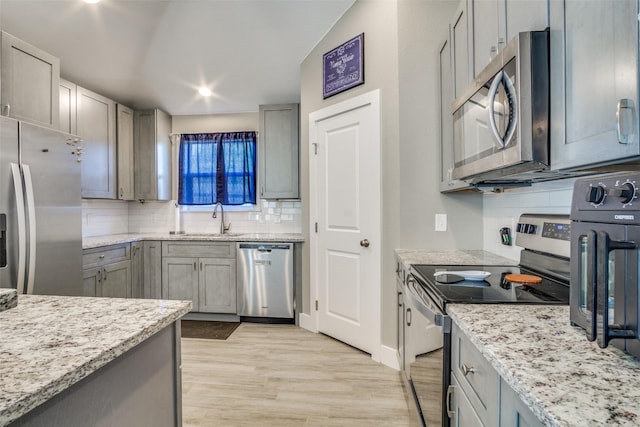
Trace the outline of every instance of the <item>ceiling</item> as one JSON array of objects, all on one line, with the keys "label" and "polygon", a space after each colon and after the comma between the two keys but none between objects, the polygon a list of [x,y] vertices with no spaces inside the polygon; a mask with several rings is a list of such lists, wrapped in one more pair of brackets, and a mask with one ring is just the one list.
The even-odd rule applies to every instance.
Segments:
[{"label": "ceiling", "polygon": [[[87,4],[80,0],[0,0],[0,28],[5,31],[60,58],[62,77],[135,109],[160,108],[173,115],[218,114],[257,111],[259,104],[300,102],[300,63],[355,0],[104,0],[96,4]],[[213,91],[213,96],[206,98],[198,95],[197,88],[204,85]]]}]

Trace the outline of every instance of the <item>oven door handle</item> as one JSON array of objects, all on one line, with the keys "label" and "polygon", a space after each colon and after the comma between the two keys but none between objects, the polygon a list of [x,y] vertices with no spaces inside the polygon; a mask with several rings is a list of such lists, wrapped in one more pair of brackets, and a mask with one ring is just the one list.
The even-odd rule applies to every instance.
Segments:
[{"label": "oven door handle", "polygon": [[591,307],[590,318],[586,328],[586,334],[588,341],[592,342],[596,340],[597,322],[598,313],[597,306],[598,282],[596,273],[598,260],[597,251],[597,233],[593,230],[589,230],[587,237],[587,302],[586,307]]},{"label": "oven door handle", "polygon": [[431,301],[428,296],[422,296],[421,293],[418,289],[419,285],[413,276],[409,275],[407,279],[407,286],[409,290],[408,296],[412,301],[415,308],[432,323],[443,328],[443,333],[451,333],[451,318],[447,315],[441,312],[439,308]]},{"label": "oven door handle", "polygon": [[616,250],[636,250],[638,246],[635,242],[611,240],[609,234],[604,231],[600,231],[597,235],[597,261],[598,277],[596,286],[597,288],[597,298],[595,307],[597,312],[597,342],[600,348],[606,348],[610,340],[614,338],[633,338],[637,333],[633,330],[627,329],[623,326],[613,324],[609,324],[609,253]]}]

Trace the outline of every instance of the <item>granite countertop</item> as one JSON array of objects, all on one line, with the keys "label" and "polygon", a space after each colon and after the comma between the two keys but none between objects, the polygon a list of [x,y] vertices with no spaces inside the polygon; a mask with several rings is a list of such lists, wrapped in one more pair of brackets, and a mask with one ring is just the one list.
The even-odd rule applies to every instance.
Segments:
[{"label": "granite countertop", "polygon": [[20,295],[16,307],[0,313],[0,329],[3,333],[0,355],[0,425],[5,425],[20,417],[87,376],[177,320],[190,311],[192,302],[181,301]]},{"label": "granite countertop", "polygon": [[581,329],[569,325],[569,306],[499,305],[454,305],[447,306],[449,314],[503,378],[509,384],[544,425],[553,426],[640,426],[640,360],[610,346],[606,349],[600,349],[596,343],[587,341]]},{"label": "granite countertop", "polygon": [[0,312],[13,308],[17,306],[17,291],[14,289],[4,288],[0,288]]},{"label": "granite countertop", "polygon": [[270,242],[297,243],[305,241],[301,233],[254,233],[234,234],[234,233],[219,235],[221,234],[195,233],[182,234],[158,233],[124,234],[119,234],[90,237],[83,238],[83,249],[87,249],[116,244],[148,240],[174,240],[197,241],[216,241],[239,242]]},{"label": "granite countertop", "polygon": [[396,249],[395,252],[399,260],[408,267],[412,264],[454,265],[517,265],[519,262],[482,250],[435,250],[413,249]]}]

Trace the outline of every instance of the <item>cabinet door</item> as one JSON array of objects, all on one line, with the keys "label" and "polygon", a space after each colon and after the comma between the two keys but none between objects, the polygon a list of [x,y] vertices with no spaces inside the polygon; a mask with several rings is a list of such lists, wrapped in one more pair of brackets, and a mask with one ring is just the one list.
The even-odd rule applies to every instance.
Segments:
[{"label": "cabinet door", "polygon": [[60,117],[59,122],[59,129],[66,133],[77,134],[76,107],[77,88],[75,84],[66,80],[60,79],[59,92],[59,113]]},{"label": "cabinet door", "polygon": [[148,200],[171,200],[171,145],[169,137],[171,126],[171,117],[159,109],[147,111],[135,111],[134,118],[134,186],[135,199]]},{"label": "cabinet door", "polygon": [[524,403],[519,397],[514,390],[510,388],[508,384],[502,380],[501,385],[500,412],[500,426],[505,427],[541,427],[543,424]]},{"label": "cabinet door", "polygon": [[143,258],[144,256],[143,265],[144,272],[143,275],[143,298],[159,299],[162,298],[162,242],[158,241],[144,241]]},{"label": "cabinet door", "polygon": [[473,0],[473,12],[468,16],[472,17],[472,35],[473,45],[472,49],[473,55],[473,74],[474,78],[478,75],[505,44],[505,23],[506,19],[505,0]]},{"label": "cabinet door", "polygon": [[0,102],[2,106],[2,114],[22,120],[57,129],[59,125],[59,86],[60,64],[59,59],[7,33],[2,32],[1,61],[0,79],[2,83],[0,94]]},{"label": "cabinet door", "polygon": [[260,121],[259,144],[260,192],[262,198],[281,199],[299,199],[299,104],[284,104],[282,105],[261,105],[259,109]]},{"label": "cabinet door", "polygon": [[451,388],[450,408],[453,413],[453,415],[450,420],[450,425],[453,427],[484,426],[478,415],[473,408],[463,390],[460,386],[455,376],[452,373],[451,378]]},{"label": "cabinet door", "polygon": [[144,245],[143,242],[135,242],[131,244],[131,276],[132,280],[131,285],[131,297],[136,298],[143,298],[144,294],[144,270],[143,265],[144,261],[143,252]]},{"label": "cabinet door", "polygon": [[106,297],[125,298],[131,297],[131,262],[127,260],[122,262],[108,264],[103,267],[103,274],[98,296]]},{"label": "cabinet door", "polygon": [[440,110],[441,114],[440,119],[440,167],[440,192],[446,192],[455,191],[471,187],[466,182],[459,180],[454,180],[452,174],[454,165],[453,138],[453,118],[452,114],[453,92],[452,57],[451,56],[450,41],[446,40],[442,46],[439,53],[440,77]]},{"label": "cabinet door", "polygon": [[198,258],[162,257],[162,298],[173,300],[191,300],[193,304],[193,311],[198,311]]},{"label": "cabinet door", "polygon": [[116,124],[117,128],[117,170],[118,194],[117,198],[121,200],[134,200],[134,170],[133,113],[134,110],[119,104],[116,106],[117,116]]},{"label": "cabinet door", "polygon": [[568,0],[550,2],[551,26],[551,70],[554,77],[551,81],[551,160],[553,169],[568,169],[608,162],[616,162],[625,158],[638,155],[638,4],[637,0],[621,0],[613,2],[581,0]]},{"label": "cabinet door", "polygon": [[470,49],[472,45],[469,42],[469,28],[467,12],[467,0],[462,0],[451,24],[451,35],[452,63],[453,87],[454,99],[461,95],[467,87],[472,78],[470,58],[472,57]]},{"label": "cabinet door", "polygon": [[83,269],[83,296],[88,297],[96,297],[98,294],[98,290],[100,286],[102,274],[102,268],[96,268]]},{"label": "cabinet door", "polygon": [[201,312],[224,313],[236,314],[236,261],[234,259],[199,258],[199,306],[198,310]]},{"label": "cabinet door", "polygon": [[77,91],[77,126],[78,134],[82,139],[83,154],[82,161],[82,196],[88,198],[100,198],[115,199],[116,193],[115,189],[116,173],[115,157],[116,152],[115,135],[115,102],[100,95],[78,86]]},{"label": "cabinet door", "polygon": [[548,15],[548,0],[506,0],[506,37],[505,42],[508,43],[520,32],[543,30],[549,26]]}]

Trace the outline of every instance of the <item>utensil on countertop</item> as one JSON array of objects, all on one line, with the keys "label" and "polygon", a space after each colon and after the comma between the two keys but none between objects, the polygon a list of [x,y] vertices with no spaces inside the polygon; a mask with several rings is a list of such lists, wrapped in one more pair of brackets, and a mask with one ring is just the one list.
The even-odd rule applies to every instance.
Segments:
[{"label": "utensil on countertop", "polygon": [[486,271],[471,270],[455,271],[449,271],[446,270],[442,271],[438,271],[433,274],[437,281],[437,277],[445,275],[453,275],[458,276],[462,278],[462,280],[479,281],[483,281],[492,274]]}]

